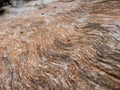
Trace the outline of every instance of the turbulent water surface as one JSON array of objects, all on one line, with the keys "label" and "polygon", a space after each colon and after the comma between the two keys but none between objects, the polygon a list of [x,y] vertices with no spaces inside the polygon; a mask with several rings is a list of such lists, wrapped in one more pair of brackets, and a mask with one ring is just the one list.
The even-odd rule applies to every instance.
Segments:
[{"label": "turbulent water surface", "polygon": [[28,2],[21,6],[16,7],[8,8],[8,12],[4,15],[0,17],[0,90],[120,90],[120,0],[57,0],[50,4],[41,5],[38,1],[34,1]]}]

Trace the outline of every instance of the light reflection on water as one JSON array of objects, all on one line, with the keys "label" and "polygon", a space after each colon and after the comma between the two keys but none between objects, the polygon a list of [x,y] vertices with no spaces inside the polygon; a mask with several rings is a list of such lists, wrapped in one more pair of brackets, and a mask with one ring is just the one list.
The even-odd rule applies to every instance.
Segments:
[{"label": "light reflection on water", "polygon": [[22,14],[22,12],[27,11],[34,10],[38,9],[34,6],[39,5],[40,6],[41,5],[50,3],[56,0],[29,0],[29,3],[28,0],[24,1],[26,0],[12,0],[12,5],[13,3],[12,7],[9,6],[5,9],[7,10],[6,14],[5,14],[1,17],[0,18],[5,18],[3,17],[7,18],[16,17],[18,15]]},{"label": "light reflection on water", "polygon": [[32,1],[33,3],[46,4],[50,3],[56,0],[12,0],[13,7],[14,5],[15,7],[18,6],[25,5],[23,4],[29,1]]}]

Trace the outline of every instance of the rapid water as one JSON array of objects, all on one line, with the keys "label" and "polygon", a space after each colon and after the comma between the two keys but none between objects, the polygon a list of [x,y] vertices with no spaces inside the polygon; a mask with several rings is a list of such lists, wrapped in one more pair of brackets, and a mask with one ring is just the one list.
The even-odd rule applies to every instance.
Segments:
[{"label": "rapid water", "polygon": [[36,5],[39,6],[51,3],[55,1],[56,0],[12,0],[12,6],[8,6],[5,8],[7,12],[1,17],[4,18],[4,17],[7,18],[16,17],[17,15],[22,14],[22,12],[26,11],[35,10],[36,9]]}]

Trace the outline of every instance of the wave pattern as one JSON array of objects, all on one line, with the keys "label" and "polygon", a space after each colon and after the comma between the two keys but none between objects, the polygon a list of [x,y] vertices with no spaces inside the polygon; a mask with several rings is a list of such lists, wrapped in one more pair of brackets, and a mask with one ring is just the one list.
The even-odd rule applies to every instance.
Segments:
[{"label": "wave pattern", "polygon": [[[74,0],[76,1],[66,3],[58,2],[51,4],[47,7],[39,11],[28,12],[24,13],[24,18],[22,15],[15,18],[5,20],[5,19],[1,21],[0,30],[0,43],[1,41],[0,48],[0,90],[119,90],[120,88],[120,39],[119,41],[120,35],[120,17],[119,15],[120,9],[118,9],[120,2],[116,0],[112,1],[100,2],[99,3],[93,2],[88,3],[83,1],[79,2],[79,0]],[[72,4],[75,7],[71,7]]]}]

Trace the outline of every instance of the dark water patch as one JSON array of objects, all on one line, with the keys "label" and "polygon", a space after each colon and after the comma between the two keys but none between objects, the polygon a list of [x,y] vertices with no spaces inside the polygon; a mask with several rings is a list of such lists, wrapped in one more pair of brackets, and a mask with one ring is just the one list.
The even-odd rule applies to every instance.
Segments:
[{"label": "dark water patch", "polygon": [[83,29],[88,28],[94,30],[106,30],[108,29],[100,25],[102,24],[99,23],[88,23],[87,25],[83,27]]},{"label": "dark water patch", "polygon": [[70,57],[72,56],[68,55],[70,54],[64,53],[61,54],[50,51],[46,51],[48,52],[45,52],[45,57],[58,61],[65,62],[73,62],[73,58]]},{"label": "dark water patch", "polygon": [[3,7],[11,4],[10,0],[0,0],[0,8],[2,8]]},{"label": "dark water patch", "polygon": [[11,63],[10,62],[8,58],[9,57],[2,57],[2,59],[1,57],[2,61],[6,67],[7,66],[9,68]]},{"label": "dark water patch", "polygon": [[[55,41],[54,39],[55,46],[58,48],[66,50],[70,49],[73,45],[72,43],[64,43],[56,39]],[[70,41],[69,39],[68,41]]]},{"label": "dark water patch", "polygon": [[96,45],[92,46],[95,48],[96,52],[96,54],[100,56],[106,58],[104,57],[108,57],[109,56],[107,55],[112,53],[112,49],[108,46],[100,43],[96,43]]},{"label": "dark water patch", "polygon": [[104,0],[98,3],[104,3],[112,1],[120,1],[118,0]]},{"label": "dark water patch", "polygon": [[5,10],[4,9],[0,9],[0,16],[4,14],[5,12]]},{"label": "dark water patch", "polygon": [[109,58],[116,61],[120,63],[120,53],[115,52],[113,53],[108,55]]}]

